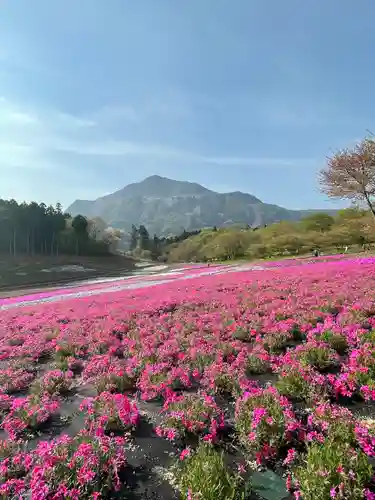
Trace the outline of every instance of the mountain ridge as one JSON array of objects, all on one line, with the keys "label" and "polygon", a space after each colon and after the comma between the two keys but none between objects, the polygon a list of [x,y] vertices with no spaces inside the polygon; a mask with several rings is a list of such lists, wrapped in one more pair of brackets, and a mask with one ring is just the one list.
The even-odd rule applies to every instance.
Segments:
[{"label": "mountain ridge", "polygon": [[176,234],[184,229],[193,230],[215,226],[220,227],[236,223],[247,224],[251,226],[258,226],[282,220],[298,220],[304,216],[320,210],[292,210],[276,205],[265,203],[253,195],[239,191],[224,193],[219,193],[209,189],[197,183],[185,181],[178,181],[157,175],[152,175],[139,182],[129,184],[113,193],[100,197],[95,200],[76,200],[65,210],[73,216],[80,214],[90,217],[100,217],[111,226],[129,231],[132,225],[145,225],[151,234],[163,235]]}]

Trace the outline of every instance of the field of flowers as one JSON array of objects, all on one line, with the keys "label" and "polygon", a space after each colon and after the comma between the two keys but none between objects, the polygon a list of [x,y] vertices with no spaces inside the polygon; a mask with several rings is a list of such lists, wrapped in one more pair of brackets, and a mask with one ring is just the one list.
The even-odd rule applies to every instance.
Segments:
[{"label": "field of flowers", "polygon": [[375,498],[373,474],[375,456],[375,259],[335,259],[293,260],[271,264],[267,270],[238,271],[174,280],[146,288],[125,290],[50,303],[41,303],[0,311],[0,499],[59,500],[122,498],[133,499],[247,500],[252,499],[280,500],[293,497],[309,500]]}]

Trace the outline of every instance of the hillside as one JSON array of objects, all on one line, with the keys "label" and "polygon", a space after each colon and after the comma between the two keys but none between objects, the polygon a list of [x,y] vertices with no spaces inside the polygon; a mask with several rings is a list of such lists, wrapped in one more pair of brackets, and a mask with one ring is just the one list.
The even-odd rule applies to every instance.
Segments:
[{"label": "hillside", "polygon": [[309,254],[317,249],[326,254],[349,252],[359,252],[370,249],[375,242],[375,234],[373,230],[373,218],[370,212],[351,208],[336,212],[335,217],[322,213],[314,213],[300,221],[283,221],[255,230],[232,227],[217,229],[206,229],[183,240],[169,244],[164,250],[163,256],[171,262],[202,262],[210,260],[249,259],[269,258],[284,256],[295,256]]},{"label": "hillside", "polygon": [[214,226],[221,227],[238,223],[258,226],[281,220],[298,220],[310,211],[301,211],[291,210],[275,205],[264,203],[253,195],[240,192],[218,193],[208,189],[196,183],[177,181],[155,175],[136,183],[130,184],[112,194],[104,196],[92,201],[84,200],[77,200],[66,210],[73,215],[81,214],[90,217],[99,216],[112,226],[129,231],[132,224],[146,226],[150,233],[160,235],[177,234],[184,229],[191,230]]}]

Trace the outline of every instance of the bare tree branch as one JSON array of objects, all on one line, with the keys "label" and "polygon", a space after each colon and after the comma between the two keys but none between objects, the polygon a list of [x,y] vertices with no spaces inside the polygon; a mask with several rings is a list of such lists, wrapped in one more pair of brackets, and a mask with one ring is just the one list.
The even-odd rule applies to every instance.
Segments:
[{"label": "bare tree branch", "polygon": [[319,182],[321,187],[321,191],[333,198],[349,199],[353,201],[361,202],[365,201],[375,218],[375,211],[372,198],[375,194],[375,141],[371,138],[366,138],[351,150],[347,149],[340,150],[327,159],[327,165],[319,172]]}]

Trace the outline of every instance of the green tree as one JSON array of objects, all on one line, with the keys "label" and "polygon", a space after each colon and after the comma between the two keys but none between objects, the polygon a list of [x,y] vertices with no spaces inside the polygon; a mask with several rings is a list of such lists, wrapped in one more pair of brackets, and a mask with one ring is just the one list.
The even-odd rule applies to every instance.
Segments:
[{"label": "green tree", "polygon": [[151,249],[151,257],[154,261],[155,260],[161,255],[161,243],[157,235],[154,235],[152,242]]},{"label": "green tree", "polygon": [[337,219],[344,222],[346,221],[357,220],[363,218],[369,213],[365,210],[361,209],[357,207],[351,207],[341,210],[339,210],[337,214]]},{"label": "green tree", "polygon": [[88,224],[87,218],[81,215],[78,215],[73,218],[72,223],[72,227],[75,233],[76,237],[76,253],[78,256],[80,249],[80,244],[85,241],[87,240],[88,234],[87,232]]},{"label": "green tree", "polygon": [[39,254],[57,254],[61,251],[65,253],[75,253],[78,239],[81,247],[79,251],[91,254],[97,252],[102,255],[108,251],[103,243],[90,240],[87,230],[88,221],[82,216],[75,217],[72,221],[69,214],[63,213],[61,204],[47,206],[43,203],[39,204],[35,202],[28,203],[24,202],[19,204],[14,200],[0,200],[0,252],[7,252],[13,255],[22,254],[34,255]]},{"label": "green tree", "polygon": [[130,237],[130,245],[129,247],[130,251],[134,251],[136,249],[138,244],[139,232],[136,226],[134,225],[132,225]]},{"label": "green tree", "polygon": [[144,225],[140,225],[138,232],[139,236],[139,248],[142,250],[149,250],[150,248],[150,239],[149,234],[145,226]]},{"label": "green tree", "polygon": [[335,221],[333,217],[328,214],[322,212],[318,212],[310,215],[302,219],[301,224],[304,229],[308,231],[317,231],[324,232],[329,231],[334,224]]}]

